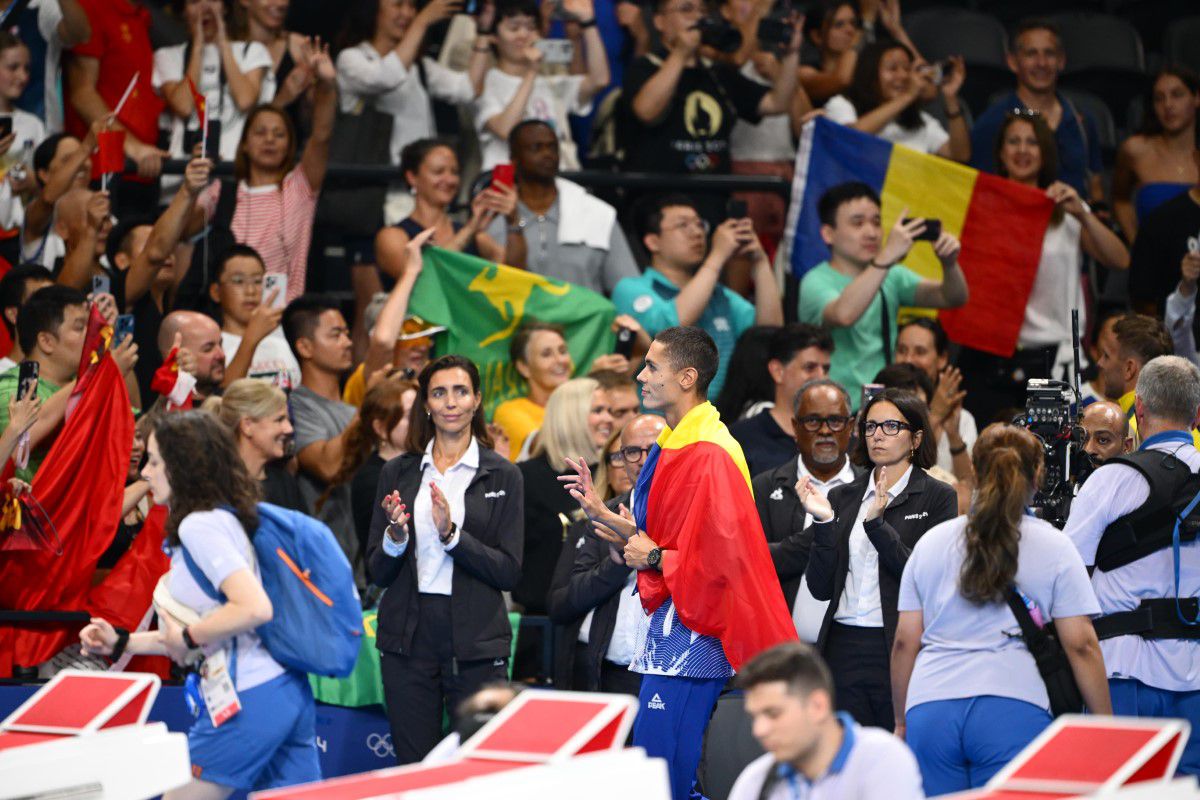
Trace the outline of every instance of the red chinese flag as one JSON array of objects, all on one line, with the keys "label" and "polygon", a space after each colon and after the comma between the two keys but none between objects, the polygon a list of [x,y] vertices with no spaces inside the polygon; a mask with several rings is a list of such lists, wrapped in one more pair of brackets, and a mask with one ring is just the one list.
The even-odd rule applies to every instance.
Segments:
[{"label": "red chinese flag", "polygon": [[[165,537],[164,527],[168,511],[166,505],[154,505],[144,520],[142,528],[126,553],[122,555],[108,575],[88,592],[84,605],[90,615],[103,618],[115,626],[133,631],[138,629],[152,607],[153,591],[159,580],[169,569],[170,560],[161,548]],[[126,671],[152,672],[165,679],[170,676],[170,661],[162,657],[137,657],[125,666]]]},{"label": "red chinese flag", "polygon": [[186,81],[193,100],[199,124],[199,130],[204,131],[207,124],[206,97],[198,91],[191,77],[187,76]]},{"label": "red chinese flag", "polygon": [[104,174],[119,173],[124,172],[125,162],[124,149],[125,131],[121,129],[101,131],[97,136],[97,151],[92,166],[92,178],[95,179]]},{"label": "red chinese flag", "polygon": [[[84,608],[98,559],[111,543],[120,520],[124,486],[131,453],[134,423],[123,375],[110,355],[100,359],[73,413],[64,424],[33,481],[33,490],[58,530],[63,546],[62,555],[38,551],[8,553],[0,562],[0,607],[21,610],[79,610]],[[32,667],[52,657],[77,635],[77,626],[65,628],[0,628],[0,647],[11,642],[11,653],[0,654],[0,666],[7,662]]]}]

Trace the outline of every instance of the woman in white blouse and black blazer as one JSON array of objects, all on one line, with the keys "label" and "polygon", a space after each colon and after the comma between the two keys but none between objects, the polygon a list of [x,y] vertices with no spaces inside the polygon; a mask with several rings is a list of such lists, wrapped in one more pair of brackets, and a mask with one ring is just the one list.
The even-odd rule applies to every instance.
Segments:
[{"label": "woman in white blouse and black blazer", "polygon": [[860,724],[893,729],[889,664],[898,615],[897,608],[900,580],[909,554],[921,536],[933,526],[957,516],[957,494],[952,486],[930,477],[924,470],[936,462],[936,448],[925,403],[912,393],[889,387],[865,404],[859,415],[857,444],[851,454],[852,461],[872,469],[851,483],[836,487],[824,499],[805,479],[797,484],[797,493],[813,519],[811,548],[805,574],[814,598],[830,601],[817,642],[834,675],[838,709],[850,712]]},{"label": "woman in white blouse and black blazer", "polygon": [[483,414],[478,368],[467,358],[448,354],[427,365],[420,374],[418,392],[411,409],[406,453],[388,462],[381,473],[368,545],[369,572],[375,585],[388,589],[380,603],[377,634],[385,696],[397,760],[402,764],[420,761],[441,738],[443,714],[488,682],[507,679],[512,633],[502,592],[514,588],[520,576],[523,541],[523,489],[520,471],[492,449]]}]

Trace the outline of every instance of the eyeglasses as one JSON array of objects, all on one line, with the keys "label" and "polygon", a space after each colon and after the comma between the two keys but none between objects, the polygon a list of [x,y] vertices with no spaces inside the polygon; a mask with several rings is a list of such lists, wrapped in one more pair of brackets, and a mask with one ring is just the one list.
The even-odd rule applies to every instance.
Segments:
[{"label": "eyeglasses", "polygon": [[227,277],[225,282],[237,288],[243,288],[247,286],[260,287],[264,284],[264,279],[262,276],[256,277],[251,277],[243,275],[235,275]]},{"label": "eyeglasses", "polygon": [[888,436],[897,436],[901,430],[913,431],[912,426],[904,422],[897,420],[885,420],[881,422],[871,421],[865,422],[863,428],[864,435],[868,437],[872,436],[878,430],[882,429],[883,433]]},{"label": "eyeglasses", "polygon": [[641,447],[631,446],[622,448],[607,454],[608,463],[613,466],[618,466],[624,463],[636,464],[641,462],[653,447]]},{"label": "eyeglasses", "polygon": [[707,236],[710,226],[707,220],[698,218],[685,220],[669,227],[664,227],[661,229],[664,233],[669,231],[693,229],[698,229]]},{"label": "eyeglasses", "polygon": [[798,419],[801,426],[808,432],[817,432],[821,430],[822,426],[827,426],[830,431],[836,433],[842,431],[853,417],[847,416],[830,416],[824,417],[812,415],[807,415]]}]

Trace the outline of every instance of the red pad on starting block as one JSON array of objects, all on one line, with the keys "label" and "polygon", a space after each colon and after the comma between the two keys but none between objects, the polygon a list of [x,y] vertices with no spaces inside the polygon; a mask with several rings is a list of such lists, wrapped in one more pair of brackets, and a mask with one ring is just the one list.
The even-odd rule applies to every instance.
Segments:
[{"label": "red pad on starting block", "polygon": [[1186,720],[1065,715],[1060,717],[1012,761],[990,780],[982,796],[997,798],[1037,797],[1046,800],[1050,797],[1108,793],[1132,784],[1169,780],[1173,775],[1191,730]]},{"label": "red pad on starting block", "polygon": [[525,690],[464,744],[459,751],[463,758],[547,763],[583,753],[623,747],[636,712],[636,700],[626,695],[561,691]]},{"label": "red pad on starting block", "polygon": [[0,723],[0,732],[14,732],[77,735],[125,725],[144,723],[160,686],[160,679],[153,674],[96,672],[80,670],[63,670]]},{"label": "red pad on starting block", "polygon": [[363,800],[456,783],[481,776],[543,764],[558,762],[582,753],[623,748],[637,709],[636,699],[627,695],[538,690],[525,690],[461,746],[453,762],[431,765],[414,764],[296,786],[253,793],[250,800]]}]

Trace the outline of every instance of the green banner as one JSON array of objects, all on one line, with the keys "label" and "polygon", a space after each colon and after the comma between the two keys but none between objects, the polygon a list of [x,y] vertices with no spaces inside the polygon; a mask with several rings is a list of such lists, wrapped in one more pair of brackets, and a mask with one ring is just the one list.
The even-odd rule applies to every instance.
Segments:
[{"label": "green banner", "polygon": [[[370,609],[363,612],[363,634],[358,658],[353,672],[347,678],[332,678],[323,676],[309,675],[310,684],[316,700],[323,703],[354,708],[373,705],[384,705],[379,652],[376,647],[377,609]],[[515,612],[508,615],[513,634],[510,652],[509,669],[510,678],[512,671],[512,658],[515,654],[521,615]]]},{"label": "green banner", "polygon": [[578,286],[456,252],[430,247],[425,250],[423,269],[408,306],[411,312],[448,329],[436,337],[437,354],[455,353],[472,359],[480,368],[487,417],[503,401],[525,394],[528,389],[508,357],[510,340],[523,321],[530,318],[562,325],[577,374],[585,372],[596,357],[613,351],[614,337],[610,327],[616,313],[611,302],[601,295]]}]

